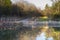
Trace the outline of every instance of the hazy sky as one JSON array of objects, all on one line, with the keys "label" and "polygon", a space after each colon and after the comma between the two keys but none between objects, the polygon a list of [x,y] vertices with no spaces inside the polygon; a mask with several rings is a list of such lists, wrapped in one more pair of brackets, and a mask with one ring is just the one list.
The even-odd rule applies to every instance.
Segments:
[{"label": "hazy sky", "polygon": [[[44,9],[46,4],[48,4],[50,7],[52,4],[51,0],[24,0],[26,1],[33,4],[37,7],[41,7],[39,8]],[[18,1],[20,0],[12,0],[13,4],[14,3]]]}]

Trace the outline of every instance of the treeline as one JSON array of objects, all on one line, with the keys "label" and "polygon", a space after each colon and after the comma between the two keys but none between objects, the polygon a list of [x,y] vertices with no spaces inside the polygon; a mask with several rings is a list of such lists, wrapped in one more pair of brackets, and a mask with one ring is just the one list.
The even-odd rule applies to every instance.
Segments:
[{"label": "treeline", "polygon": [[0,17],[3,16],[8,16],[6,17],[11,16],[24,17],[33,17],[44,16],[41,14],[41,10],[36,8],[33,4],[26,3],[20,2],[21,3],[12,4],[10,0],[0,0]]},{"label": "treeline", "polygon": [[49,20],[54,20],[59,21],[60,19],[60,1],[58,0],[54,0],[56,1],[51,1],[53,2],[52,7],[49,7],[47,4],[44,11],[43,9],[43,13],[51,19]]},{"label": "treeline", "polygon": [[3,16],[8,16],[6,17],[10,16],[14,17],[12,16],[23,17],[27,17],[25,18],[30,17],[36,17],[45,16],[43,15],[48,16],[49,20],[60,20],[60,1],[59,0],[53,1],[52,0],[53,4],[52,7],[50,7],[47,5],[46,4],[45,10],[41,10],[38,8],[36,8],[36,6],[27,2],[19,2],[15,4],[12,4],[10,0],[0,0],[0,17]]}]

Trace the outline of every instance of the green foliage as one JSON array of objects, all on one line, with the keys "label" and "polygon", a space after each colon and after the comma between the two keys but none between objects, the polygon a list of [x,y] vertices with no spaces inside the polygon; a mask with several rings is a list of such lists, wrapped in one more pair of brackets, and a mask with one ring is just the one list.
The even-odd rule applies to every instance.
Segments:
[{"label": "green foliage", "polygon": [[10,0],[3,0],[5,1],[0,1],[1,2],[0,5],[1,5],[0,8],[0,16],[8,16],[6,17],[10,16],[14,16],[23,17],[27,17],[25,18],[29,17],[27,18],[32,17],[39,17],[43,15],[42,13],[41,15],[41,10],[37,9],[33,4],[29,4],[28,2],[28,6],[26,3],[17,3],[17,5],[13,4],[11,6],[11,4]]},{"label": "green foliage", "polygon": [[57,19],[60,20],[60,1],[59,1],[55,3],[52,7],[53,13],[52,11],[53,15],[53,19]]},{"label": "green foliage", "polygon": [[60,20],[60,1],[56,1],[55,3],[54,1],[52,7],[48,7],[50,6],[46,5],[45,10],[42,11],[51,19],[49,20],[53,19],[51,20],[56,20],[57,22],[57,19]]},{"label": "green foliage", "polygon": [[55,31],[60,31],[60,27],[53,27]]},{"label": "green foliage", "polygon": [[0,16],[5,15],[6,15],[10,14],[11,10],[11,1],[9,0],[0,0]]},{"label": "green foliage", "polygon": [[9,0],[0,0],[0,5],[3,6],[10,6],[11,5],[11,1]]},{"label": "green foliage", "polygon": [[29,17],[33,17],[37,16],[35,17],[42,16],[41,12],[40,11],[42,10],[37,9],[33,4],[29,4],[28,2],[28,4],[24,3],[17,3],[17,5],[20,9],[19,10],[20,14],[22,14],[22,16]]}]

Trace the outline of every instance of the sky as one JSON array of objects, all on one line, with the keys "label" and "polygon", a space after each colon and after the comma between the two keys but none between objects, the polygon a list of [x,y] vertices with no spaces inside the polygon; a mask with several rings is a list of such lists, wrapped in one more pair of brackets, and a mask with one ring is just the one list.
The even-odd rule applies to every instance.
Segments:
[{"label": "sky", "polygon": [[[52,1],[50,0],[23,0],[26,1],[35,5],[36,7],[41,9],[41,10],[45,9],[45,5],[48,4],[50,6],[52,6]],[[10,0],[14,3],[21,1],[19,0]]]}]

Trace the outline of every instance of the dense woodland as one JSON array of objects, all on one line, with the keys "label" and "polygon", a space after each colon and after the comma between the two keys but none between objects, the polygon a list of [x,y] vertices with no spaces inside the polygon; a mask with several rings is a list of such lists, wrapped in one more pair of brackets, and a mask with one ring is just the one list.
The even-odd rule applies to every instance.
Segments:
[{"label": "dense woodland", "polygon": [[42,16],[43,16],[40,11],[42,11],[38,9],[32,4],[27,3],[29,4],[26,3],[19,3],[21,2],[14,4],[12,4],[10,0],[0,0],[0,16],[11,16],[24,17],[32,17],[37,16],[35,17]]},{"label": "dense woodland", "polygon": [[46,16],[51,19],[54,20],[59,20],[60,18],[60,1],[58,0],[54,0],[56,1],[52,0],[52,3],[53,1],[52,7],[49,7],[47,4],[44,10],[39,9],[41,8],[36,8],[35,5],[32,4],[27,2],[19,2],[15,4],[11,4],[13,3],[9,0],[0,0],[0,17],[3,16],[8,16],[6,17],[11,16],[24,17],[39,17]]},{"label": "dense woodland", "polygon": [[45,15],[47,15],[50,19],[58,21],[59,19],[60,21],[60,0],[57,0],[53,1],[52,7],[49,7],[47,4],[44,11],[42,12],[45,13]]}]

